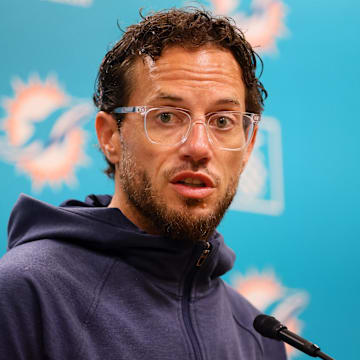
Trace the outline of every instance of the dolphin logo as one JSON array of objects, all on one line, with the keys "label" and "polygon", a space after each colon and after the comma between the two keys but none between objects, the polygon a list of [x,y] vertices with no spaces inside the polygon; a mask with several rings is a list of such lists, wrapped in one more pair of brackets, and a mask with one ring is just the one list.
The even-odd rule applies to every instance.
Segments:
[{"label": "dolphin logo", "polygon": [[[87,165],[88,159],[83,150],[86,140],[86,134],[82,127],[83,123],[88,120],[93,112],[93,106],[86,101],[74,99],[61,88],[54,76],[49,76],[42,82],[37,74],[30,76],[28,83],[23,82],[19,78],[15,78],[12,83],[15,97],[3,99],[2,104],[7,114],[2,122],[2,129],[5,134],[0,140],[0,155],[4,160],[14,164],[18,170],[26,174],[31,178],[33,189],[39,191],[46,185],[56,188],[65,183],[70,186],[76,183],[74,170],[78,165]],[[44,134],[39,134],[36,128],[44,124],[52,129]]]},{"label": "dolphin logo", "polygon": [[282,0],[252,0],[251,5],[252,11],[249,16],[242,12],[236,12],[236,8],[240,5],[241,0],[211,0],[214,12],[220,15],[226,15],[231,16],[239,27],[244,31],[246,38],[253,47],[260,52],[272,52],[276,51],[276,39],[287,34],[288,31],[284,23],[286,12],[286,7]]}]

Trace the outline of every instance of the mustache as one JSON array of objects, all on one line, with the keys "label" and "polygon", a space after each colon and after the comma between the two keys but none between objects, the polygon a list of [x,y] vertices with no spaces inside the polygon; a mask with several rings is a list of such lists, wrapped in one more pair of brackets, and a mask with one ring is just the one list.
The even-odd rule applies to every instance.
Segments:
[{"label": "mustache", "polygon": [[164,174],[166,178],[166,179],[170,180],[172,178],[177,174],[180,172],[185,171],[199,172],[204,173],[210,177],[213,181],[213,182],[217,187],[219,185],[221,180],[219,176],[210,171],[207,167],[189,164],[184,164],[177,166],[167,170],[165,170]]}]

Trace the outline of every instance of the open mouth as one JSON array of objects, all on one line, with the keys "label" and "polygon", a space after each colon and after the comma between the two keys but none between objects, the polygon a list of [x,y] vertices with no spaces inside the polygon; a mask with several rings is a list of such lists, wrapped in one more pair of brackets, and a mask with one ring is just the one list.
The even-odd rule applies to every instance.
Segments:
[{"label": "open mouth", "polygon": [[181,197],[189,199],[204,199],[211,195],[215,190],[215,186],[214,182],[211,177],[206,174],[197,172],[189,171],[182,171],[173,177],[170,182],[174,188],[174,189]]},{"label": "open mouth", "polygon": [[202,181],[200,179],[192,178],[187,178],[180,180],[175,183],[186,185],[185,186],[201,188],[202,187],[206,187],[206,184]]},{"label": "open mouth", "polygon": [[204,199],[214,193],[216,189],[216,186],[211,176],[209,176],[206,174],[198,172],[186,171],[182,171],[174,176],[170,181],[172,185],[174,190],[181,196],[186,198],[199,199]]}]

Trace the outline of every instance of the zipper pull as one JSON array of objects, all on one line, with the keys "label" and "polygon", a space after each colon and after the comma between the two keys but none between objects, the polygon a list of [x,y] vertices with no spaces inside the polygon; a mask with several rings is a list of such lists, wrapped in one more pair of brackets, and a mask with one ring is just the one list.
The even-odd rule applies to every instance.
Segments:
[{"label": "zipper pull", "polygon": [[206,246],[206,247],[202,252],[196,264],[196,267],[201,267],[206,260],[209,255],[211,250],[210,249],[211,246],[209,242],[205,242]]}]

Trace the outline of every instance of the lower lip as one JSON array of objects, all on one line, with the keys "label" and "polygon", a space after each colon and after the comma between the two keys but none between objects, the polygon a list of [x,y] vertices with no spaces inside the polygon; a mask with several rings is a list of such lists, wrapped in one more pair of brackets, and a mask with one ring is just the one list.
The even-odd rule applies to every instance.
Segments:
[{"label": "lower lip", "polygon": [[186,185],[179,183],[174,183],[172,184],[171,184],[176,192],[180,195],[187,198],[200,199],[206,198],[207,197],[211,195],[215,190],[214,188],[210,187],[194,187]]}]

